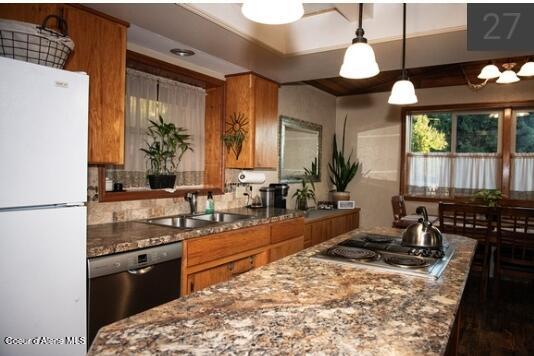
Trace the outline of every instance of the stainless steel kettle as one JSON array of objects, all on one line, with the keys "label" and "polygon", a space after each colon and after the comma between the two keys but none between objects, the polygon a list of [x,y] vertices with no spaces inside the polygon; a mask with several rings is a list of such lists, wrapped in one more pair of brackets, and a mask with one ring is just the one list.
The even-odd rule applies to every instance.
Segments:
[{"label": "stainless steel kettle", "polygon": [[443,238],[441,233],[438,228],[434,227],[428,218],[427,209],[423,206],[421,206],[416,209],[416,213],[424,218],[420,218],[417,223],[412,224],[406,228],[402,235],[402,245],[405,246],[417,248],[423,248],[437,250],[443,250]]}]

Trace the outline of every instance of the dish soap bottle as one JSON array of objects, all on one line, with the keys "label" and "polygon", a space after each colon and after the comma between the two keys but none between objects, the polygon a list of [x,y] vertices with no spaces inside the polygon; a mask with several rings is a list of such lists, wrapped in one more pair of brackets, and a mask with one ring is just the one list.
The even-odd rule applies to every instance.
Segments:
[{"label": "dish soap bottle", "polygon": [[208,194],[206,202],[205,213],[210,214],[214,213],[215,208],[214,206],[214,202],[212,192],[208,192]]}]

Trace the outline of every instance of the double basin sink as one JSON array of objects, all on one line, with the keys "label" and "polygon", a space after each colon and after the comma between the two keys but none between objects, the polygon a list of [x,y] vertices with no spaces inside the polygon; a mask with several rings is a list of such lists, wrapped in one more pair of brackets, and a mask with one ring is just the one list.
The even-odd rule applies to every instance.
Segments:
[{"label": "double basin sink", "polygon": [[252,218],[252,216],[229,213],[215,213],[211,214],[191,215],[182,215],[150,219],[144,221],[149,224],[166,226],[181,229],[190,229],[199,228],[210,225],[220,223],[225,223],[236,222]]}]

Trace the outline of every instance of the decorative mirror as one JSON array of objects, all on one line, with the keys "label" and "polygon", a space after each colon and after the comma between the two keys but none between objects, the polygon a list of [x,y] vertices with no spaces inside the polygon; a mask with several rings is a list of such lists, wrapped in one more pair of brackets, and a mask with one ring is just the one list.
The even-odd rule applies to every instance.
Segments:
[{"label": "decorative mirror", "polygon": [[281,182],[299,182],[306,176],[306,172],[311,173],[311,180],[316,182],[320,181],[322,126],[317,124],[297,119],[284,116],[280,116],[280,125],[279,129],[280,137],[279,154],[280,158],[279,163],[279,178]]}]

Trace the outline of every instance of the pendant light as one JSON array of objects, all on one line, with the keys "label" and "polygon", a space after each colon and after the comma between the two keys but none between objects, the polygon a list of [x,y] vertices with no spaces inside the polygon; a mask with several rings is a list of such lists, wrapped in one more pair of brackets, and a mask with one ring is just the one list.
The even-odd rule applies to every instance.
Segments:
[{"label": "pendant light", "polygon": [[505,69],[501,74],[497,80],[496,83],[501,84],[507,84],[514,83],[520,81],[520,79],[512,69],[515,65],[515,63],[506,63],[502,65]]},{"label": "pendant light", "polygon": [[499,69],[496,65],[492,64],[489,64],[484,67],[483,68],[478,76],[479,79],[488,80],[494,79],[500,77],[501,73]]},{"label": "pendant light", "polygon": [[341,77],[352,79],[363,79],[372,77],[376,75],[380,72],[373,49],[367,42],[367,40],[364,36],[364,31],[362,27],[363,5],[361,2],[359,5],[359,26],[356,32],[356,36],[353,40],[351,45],[347,49],[344,56],[344,60],[339,73]]},{"label": "pendant light", "polygon": [[523,65],[517,75],[526,77],[533,76],[534,76],[534,61],[530,60],[524,64]]},{"label": "pendant light", "polygon": [[394,83],[391,94],[388,100],[388,104],[399,105],[405,105],[414,104],[418,101],[413,84],[409,79],[405,68],[406,46],[406,5],[404,2],[403,7],[403,34],[402,57],[402,70],[401,79]]},{"label": "pendant light", "polygon": [[255,22],[272,25],[276,25],[285,24],[297,21],[303,16],[304,12],[303,4],[301,0],[245,0],[241,8],[242,14],[247,18]]}]

